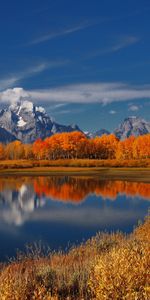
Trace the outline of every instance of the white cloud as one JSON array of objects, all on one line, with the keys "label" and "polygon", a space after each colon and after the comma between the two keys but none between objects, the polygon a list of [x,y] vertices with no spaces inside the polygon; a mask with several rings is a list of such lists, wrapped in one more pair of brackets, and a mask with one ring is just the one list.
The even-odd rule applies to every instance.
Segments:
[{"label": "white cloud", "polygon": [[138,42],[139,42],[140,39],[134,36],[126,36],[128,37],[124,37],[119,41],[117,42],[119,43],[117,43],[110,48],[110,52],[115,52],[120,50],[121,49],[125,48]]},{"label": "white cloud", "polygon": [[93,83],[77,84],[46,89],[40,90],[28,90],[28,91],[21,89],[10,89],[0,92],[0,102],[11,102],[20,97],[25,97],[33,101],[39,102],[41,103],[43,101],[50,104],[53,103],[57,104],[66,103],[90,103],[88,104],[96,103],[100,103],[104,105],[114,102],[119,102],[123,101],[141,99],[145,99],[150,100],[150,85],[136,86],[132,86],[127,84],[119,83],[111,83]]},{"label": "white cloud", "polygon": [[57,104],[52,104],[54,105],[49,108],[52,110],[57,110],[61,108],[66,106],[67,105],[69,104],[65,103],[59,103]]},{"label": "white cloud", "polygon": [[16,84],[21,80],[27,77],[29,77],[41,72],[42,72],[49,67],[48,66],[46,63],[42,63],[37,65],[30,68],[23,70],[25,71],[19,72],[18,72],[12,76],[7,77],[9,78],[0,79],[0,90],[7,89],[5,88],[11,87]]},{"label": "white cloud", "polygon": [[144,86],[136,87],[125,84],[119,83],[88,83],[86,84],[77,84],[60,87],[42,90],[35,90],[29,91],[30,97],[39,101],[43,100],[48,102],[67,103],[100,103],[105,105],[109,103],[121,101],[140,99],[145,98],[150,99],[150,86]]},{"label": "white cloud", "polygon": [[94,25],[88,22],[84,22],[84,23],[77,25],[73,27],[65,28],[61,30],[57,31],[51,32],[45,35],[43,35],[33,40],[29,43],[29,45],[33,45],[45,42],[49,40],[51,40],[58,37],[69,35],[75,32],[86,29],[88,27]]},{"label": "white cloud", "polygon": [[29,99],[30,97],[30,95],[22,88],[17,87],[19,88],[8,89],[0,93],[0,99],[2,103],[8,103],[12,104],[17,102],[22,99]]},{"label": "white cloud", "polygon": [[11,76],[8,78],[4,79],[0,79],[0,90],[7,89],[5,88],[11,87],[15,84],[17,83],[17,77],[13,76],[11,78]]},{"label": "white cloud", "polygon": [[139,110],[139,106],[135,105],[130,105],[128,110],[131,111],[135,112]]},{"label": "white cloud", "polygon": [[113,114],[111,115],[118,113],[114,110],[110,110],[109,113],[109,114]]},{"label": "white cloud", "polygon": [[140,40],[140,38],[135,36],[124,36],[122,37],[115,42],[114,41],[113,45],[111,45],[108,47],[103,49],[103,48],[98,50],[94,52],[89,54],[86,58],[94,57],[107,54],[120,51],[120,50],[128,47],[139,42]]},{"label": "white cloud", "polygon": [[60,115],[65,114],[69,114],[74,112],[68,109],[65,110],[62,110],[55,112],[55,115],[59,115],[62,114]]},{"label": "white cloud", "polygon": [[69,63],[68,59],[63,61],[60,61],[44,62],[38,64],[26,69],[21,72],[16,72],[13,76],[9,76],[9,77],[4,79],[0,79],[0,91],[13,86],[17,84],[22,80],[29,77],[35,76],[35,75],[44,71],[47,69],[51,69],[61,67]]}]

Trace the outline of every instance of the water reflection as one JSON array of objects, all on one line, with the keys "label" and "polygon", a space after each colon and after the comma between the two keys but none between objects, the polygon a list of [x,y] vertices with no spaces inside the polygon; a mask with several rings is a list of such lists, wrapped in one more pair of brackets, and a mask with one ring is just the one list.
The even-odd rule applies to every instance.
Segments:
[{"label": "water reflection", "polygon": [[[82,209],[78,210],[76,215],[76,211],[71,208],[71,213],[66,215],[63,208],[60,211],[57,206],[55,208],[57,212],[54,213],[54,206],[53,209],[53,213],[51,216],[51,211],[45,211],[43,217],[43,210],[38,214],[34,213],[37,208],[42,207],[50,200],[57,201],[64,203],[70,203],[74,205],[81,203],[90,197],[94,196],[106,201],[106,200],[115,201],[120,196],[126,195],[126,198],[130,198],[130,208],[134,197],[148,201],[150,200],[150,184],[140,182],[116,181],[106,181],[102,180],[97,177],[90,177],[92,178],[84,177],[52,176],[50,177],[38,177],[32,178],[28,177],[14,178],[16,177],[2,178],[0,180],[0,218],[8,224],[21,225],[31,217],[33,220],[36,216],[40,221],[42,217],[46,220],[55,218],[57,221],[63,219],[67,221],[68,216],[72,216],[68,220],[70,223],[73,216],[79,220]],[[95,223],[99,216],[99,211],[95,210],[95,206],[91,208],[90,212],[94,210],[93,214]],[[107,205],[107,213],[103,211],[103,216],[107,217],[108,209],[108,202]],[[84,214],[87,207],[83,206]],[[117,211],[116,210],[112,216],[116,215]],[[130,216],[130,211],[128,213]]]},{"label": "water reflection", "polygon": [[139,182],[117,181],[105,181],[98,178],[76,177],[50,177],[46,178],[40,177],[34,180],[34,189],[36,193],[40,196],[44,194],[52,199],[62,201],[68,202],[77,203],[84,201],[90,194],[94,194],[103,198],[104,199],[116,200],[119,193],[120,194],[124,194],[129,197],[134,197],[138,196],[148,200],[150,200],[150,184],[143,183]]},{"label": "water reflection", "polygon": [[15,187],[14,185],[13,189],[8,187],[0,192],[0,202],[3,204],[2,217],[5,221],[6,222],[10,224],[20,225],[24,223],[28,218],[33,211],[38,207],[43,205],[44,204],[42,200],[42,197],[41,199],[36,196],[33,186],[28,184],[23,184],[19,187]]},{"label": "water reflection", "polygon": [[150,184],[140,182],[114,181],[105,181],[98,177],[68,176],[50,176],[48,177],[16,177],[0,178],[0,260],[4,260],[8,256],[15,255],[17,248],[24,250],[24,245],[28,243],[32,243],[40,240],[54,249],[65,248],[68,243],[80,243],[83,239],[87,239],[96,234],[97,231],[105,230],[110,231],[115,230],[121,230],[125,232],[131,232],[133,228],[137,223],[139,219],[143,220],[148,211],[150,196]]}]

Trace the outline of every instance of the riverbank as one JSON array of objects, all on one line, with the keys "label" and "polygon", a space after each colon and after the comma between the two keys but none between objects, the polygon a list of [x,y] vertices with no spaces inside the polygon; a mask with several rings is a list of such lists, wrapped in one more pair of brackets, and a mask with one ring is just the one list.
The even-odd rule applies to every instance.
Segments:
[{"label": "riverbank", "polygon": [[102,180],[120,180],[137,181],[150,182],[150,160],[138,161],[133,160],[131,161],[124,161],[119,162],[115,160],[108,161],[106,160],[69,160],[47,161],[39,161],[19,160],[15,161],[11,160],[9,161],[0,161],[0,176],[39,176],[62,175],[79,175],[90,176],[94,175],[96,176],[100,176]]},{"label": "riverbank", "polygon": [[150,279],[149,275],[150,265],[150,243],[150,217],[147,217],[144,224],[138,226],[130,235],[126,236],[120,233],[113,234],[100,233],[95,237],[87,241],[86,243],[71,249],[66,253],[51,253],[43,254],[39,247],[28,248],[27,254],[18,254],[18,258],[14,260],[6,265],[1,264],[0,277],[0,298],[7,300],[31,299],[37,300],[41,299],[50,300],[62,300],[66,299],[71,300],[81,300],[125,299],[129,300],[140,299],[150,300]]}]

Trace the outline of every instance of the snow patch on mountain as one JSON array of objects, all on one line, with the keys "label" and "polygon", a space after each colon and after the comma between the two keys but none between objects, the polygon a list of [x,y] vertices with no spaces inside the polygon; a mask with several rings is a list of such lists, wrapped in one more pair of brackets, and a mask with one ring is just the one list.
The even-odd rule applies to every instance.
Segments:
[{"label": "snow patch on mountain", "polygon": [[18,127],[22,127],[26,125],[26,122],[22,119],[24,118],[20,117],[19,118],[17,125]]},{"label": "snow patch on mountain", "polygon": [[26,100],[26,101],[21,102],[20,110],[24,109],[29,112],[33,112],[34,104],[31,102]]},{"label": "snow patch on mountain", "polygon": [[45,109],[43,107],[39,106],[37,106],[36,109],[37,112],[45,113]]}]

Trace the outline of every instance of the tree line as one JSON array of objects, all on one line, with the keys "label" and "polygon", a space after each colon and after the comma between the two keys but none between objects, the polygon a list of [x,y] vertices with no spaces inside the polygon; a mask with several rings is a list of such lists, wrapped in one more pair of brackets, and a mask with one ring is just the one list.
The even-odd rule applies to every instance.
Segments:
[{"label": "tree line", "polygon": [[18,141],[11,142],[5,145],[5,144],[0,143],[0,159],[2,160],[11,159],[9,160],[22,159],[52,160],[63,159],[116,159],[120,160],[131,159],[143,159],[150,158],[150,134],[145,135],[137,137],[132,136],[123,140],[119,140],[114,134],[106,135],[89,139],[83,133],[79,132],[72,132],[70,133],[58,133],[43,140],[38,139],[32,144],[23,144],[22,142]]}]

